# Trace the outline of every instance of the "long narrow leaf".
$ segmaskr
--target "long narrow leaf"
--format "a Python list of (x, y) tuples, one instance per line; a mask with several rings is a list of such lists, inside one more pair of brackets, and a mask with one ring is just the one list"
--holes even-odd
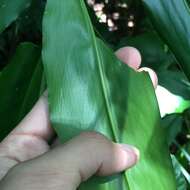
[(142, 0), (149, 11), (149, 12), (152, 19), (152, 22), (157, 30), (174, 54), (177, 59), (179, 63), (182, 67), (185, 73), (190, 80), (190, 36), (190, 9), (188, 5), (186, 0)]
[(173, 164), (176, 164), (179, 168), (181, 171), (181, 172), (187, 181), (189, 185), (190, 183), (190, 176), (188, 172), (186, 170), (177, 159), (177, 158), (173, 156), (172, 158), (173, 162)]
[[(27, 112), (29, 112), (39, 96), (39, 92), (42, 72), (42, 66), (38, 65), (38, 61), (40, 57), (40, 49), (35, 45), (31, 43), (24, 43), (19, 45), (14, 55), (11, 59), (9, 64), (0, 74), (0, 90), (1, 94), (0, 103), (0, 113), (1, 117), (0, 122), (0, 141), (14, 128)], [(27, 104), (24, 103), (27, 101)]]
[[(157, 190), (176, 189), (174, 176), (163, 132), (160, 126), (160, 119), (158, 107), (153, 87), (147, 74), (143, 73), (137, 73), (122, 63), (114, 56), (113, 52), (104, 45), (101, 41), (96, 38), (83, 0), (71, 0), (67, 1), (55, 0), (48, 0), (43, 23), (43, 60), (45, 68), (48, 85), (48, 90), (52, 124), (56, 130), (62, 142), (64, 142), (84, 130), (94, 130), (102, 133), (115, 141), (119, 142), (132, 144), (138, 147), (141, 152), (141, 159), (138, 165), (123, 175), (124, 182), (116, 181), (117, 185), (120, 189), (139, 190)], [(107, 183), (102, 187), (110, 189), (112, 183)], [(98, 189), (96, 184), (91, 189)]]
[(187, 183), (181, 169), (181, 165), (178, 160), (177, 160), (175, 156), (172, 155), (172, 161), (175, 171), (177, 182), (177, 190), (186, 190), (187, 188)]

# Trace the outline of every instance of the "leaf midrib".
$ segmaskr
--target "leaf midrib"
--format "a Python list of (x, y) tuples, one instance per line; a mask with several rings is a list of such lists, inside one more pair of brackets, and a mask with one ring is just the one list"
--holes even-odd
[[(101, 86), (103, 91), (104, 101), (105, 99), (106, 108), (108, 116), (111, 125), (112, 133), (113, 131), (113, 136), (115, 141), (118, 141), (118, 139), (116, 135), (116, 131), (115, 129), (116, 123), (113, 116), (114, 115), (111, 110), (111, 106), (109, 102), (109, 97), (107, 93), (107, 86), (108, 86), (105, 81), (106, 81), (105, 79), (103, 63), (101, 57), (98, 55), (100, 54), (98, 48), (95, 35), (94, 36), (94, 31), (92, 26), (91, 23), (90, 19), (85, 7), (84, 2), (83, 0), (80, 0), (81, 3), (80, 3), (84, 19), (85, 20), (89, 23), (90, 29), (92, 31), (91, 33), (93, 44), (95, 51), (97, 59), (98, 65), (98, 71), (101, 81)], [(84, 14), (85, 13), (87, 14)]]
[[(88, 24), (89, 22), (90, 29), (91, 31), (93, 44), (97, 58), (98, 64), (98, 68), (99, 74), (101, 81), (101, 85), (103, 92), (104, 99), (106, 106), (106, 108), (109, 120), (111, 125), (111, 129), (113, 134), (113, 137), (116, 142), (119, 142), (119, 140), (116, 134), (117, 134), (117, 132), (115, 128), (117, 125), (116, 126), (116, 121), (114, 115), (112, 111), (112, 107), (109, 102), (109, 97), (107, 93), (108, 86), (105, 81), (106, 81), (104, 72), (104, 68), (102, 60), (100, 56), (98, 55), (100, 54), (97, 43), (96, 39), (96, 35), (95, 37), (93, 27), (91, 24), (91, 21), (89, 17), (88, 12), (86, 10), (86, 6), (85, 8), (84, 1), (82, 0), (79, 1), (82, 3), (80, 3), (84, 19), (85, 21), (86, 19)], [(124, 173), (127, 187), (130, 190), (129, 184), (127, 178), (126, 172)], [(86, 15), (83, 14), (86, 12)]]

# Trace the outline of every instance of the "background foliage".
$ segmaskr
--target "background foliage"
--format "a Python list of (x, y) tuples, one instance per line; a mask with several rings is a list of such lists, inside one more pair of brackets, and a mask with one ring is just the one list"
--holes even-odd
[[(190, 189), (190, 153), (190, 111), (188, 102), (190, 99), (190, 84), (179, 65), (177, 60), (166, 43), (154, 27), (154, 25), (143, 5), (142, 1), (138, 0), (87, 0), (89, 13), (94, 24), (97, 36), (105, 41), (115, 50), (126, 45), (138, 48), (142, 55), (142, 66), (151, 67), (157, 72), (159, 80), (159, 84), (169, 91), (162, 91), (163, 94), (157, 93), (159, 99), (166, 99), (165, 102), (159, 102), (163, 112), (162, 125), (165, 129), (167, 135), (168, 145), (170, 149), (175, 170), (179, 190)], [(23, 117), (31, 108), (45, 88), (45, 80), (43, 74), (43, 70), (40, 56), (42, 40), (42, 16), (44, 11), (46, 0), (27, 0), (24, 7), (19, 7), (21, 14), (13, 14), (6, 20), (0, 23), (0, 33), (0, 90), (1, 94), (0, 99), (0, 139), (2, 140), (10, 131)], [(4, 0), (0, 0), (0, 22), (6, 12), (1, 11), (10, 5), (4, 4)], [(18, 5), (16, 1), (10, 4), (15, 6)], [(176, 104), (176, 108), (167, 108)], [(14, 107), (10, 109), (9, 103)], [(178, 109), (181, 105), (182, 109)], [(26, 56), (19, 56), (23, 54)], [(33, 56), (31, 60), (31, 53)]]

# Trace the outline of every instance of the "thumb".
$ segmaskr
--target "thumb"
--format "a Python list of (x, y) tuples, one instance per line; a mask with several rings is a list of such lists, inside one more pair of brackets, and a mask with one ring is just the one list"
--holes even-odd
[(37, 168), (44, 167), (46, 171), (48, 167), (50, 171), (57, 171), (62, 173), (60, 177), (64, 187), (69, 190), (71, 189), (75, 189), (79, 186), (81, 182), (85, 181), (93, 175), (96, 174), (100, 176), (105, 176), (114, 174), (122, 171), (133, 166), (137, 162), (139, 155), (138, 150), (128, 145), (124, 145), (118, 144), (112, 142), (102, 135), (98, 133), (92, 132), (86, 132), (74, 138), (64, 145), (58, 147), (54, 149), (47, 154), (43, 156), (38, 160), (36, 162)]
[[(93, 175), (96, 174), (100, 176), (105, 176), (114, 174), (122, 171), (133, 166), (137, 162), (139, 157), (139, 153), (137, 149), (129, 145), (117, 144), (110, 141), (104, 136), (94, 132), (86, 132), (74, 138), (65, 144), (55, 148), (49, 152), (38, 158), (22, 164), (25, 165), (22, 174), (27, 177), (27, 173), (31, 173), (31, 169), (34, 170), (32, 182), (37, 190), (36, 183), (44, 180), (43, 187), (47, 185), (48, 188), (51, 189), (50, 187), (60, 187), (56, 189), (66, 189), (70, 190), (77, 189), (81, 182), (85, 181)], [(25, 184), (26, 184), (26, 181), (22, 180)], [(36, 182), (34, 179), (36, 175)], [(39, 175), (42, 179), (39, 179)]]

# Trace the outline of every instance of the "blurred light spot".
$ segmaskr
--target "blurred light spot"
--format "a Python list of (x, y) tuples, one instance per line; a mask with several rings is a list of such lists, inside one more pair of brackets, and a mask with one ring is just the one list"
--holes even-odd
[(97, 10), (96, 15), (99, 19), (99, 22), (102, 23), (107, 23), (107, 15), (102, 12), (103, 11), (98, 11)]
[(124, 8), (128, 8), (128, 5), (125, 3), (119, 3), (118, 6)]
[(118, 30), (118, 27), (116, 26), (112, 26), (114, 27), (110, 27), (109, 30), (110, 31), (114, 31)]
[(93, 7), (94, 11), (102, 11), (104, 7), (104, 4), (102, 3), (97, 3), (99, 4), (95, 4)]
[(113, 18), (114, 20), (118, 20), (120, 18), (120, 14), (116, 12), (114, 13), (113, 14)]
[(100, 22), (102, 23), (106, 23), (107, 21), (107, 15), (106, 14), (102, 14), (101, 16), (100, 14)]
[(135, 25), (133, 21), (129, 21), (128, 23), (128, 27), (133, 28)]
[(190, 138), (190, 134), (187, 134), (186, 138), (187, 137), (189, 140)]
[(134, 20), (134, 15), (130, 15), (129, 18), (132, 20)]
[(95, 0), (87, 0), (87, 3), (91, 6), (93, 6), (95, 4)]
[(112, 20), (113, 19), (108, 19), (107, 22), (109, 29), (109, 31), (116, 31), (118, 28), (114, 23)]
[(114, 27), (114, 24), (112, 20), (110, 19), (108, 19), (108, 26), (110, 27)]

